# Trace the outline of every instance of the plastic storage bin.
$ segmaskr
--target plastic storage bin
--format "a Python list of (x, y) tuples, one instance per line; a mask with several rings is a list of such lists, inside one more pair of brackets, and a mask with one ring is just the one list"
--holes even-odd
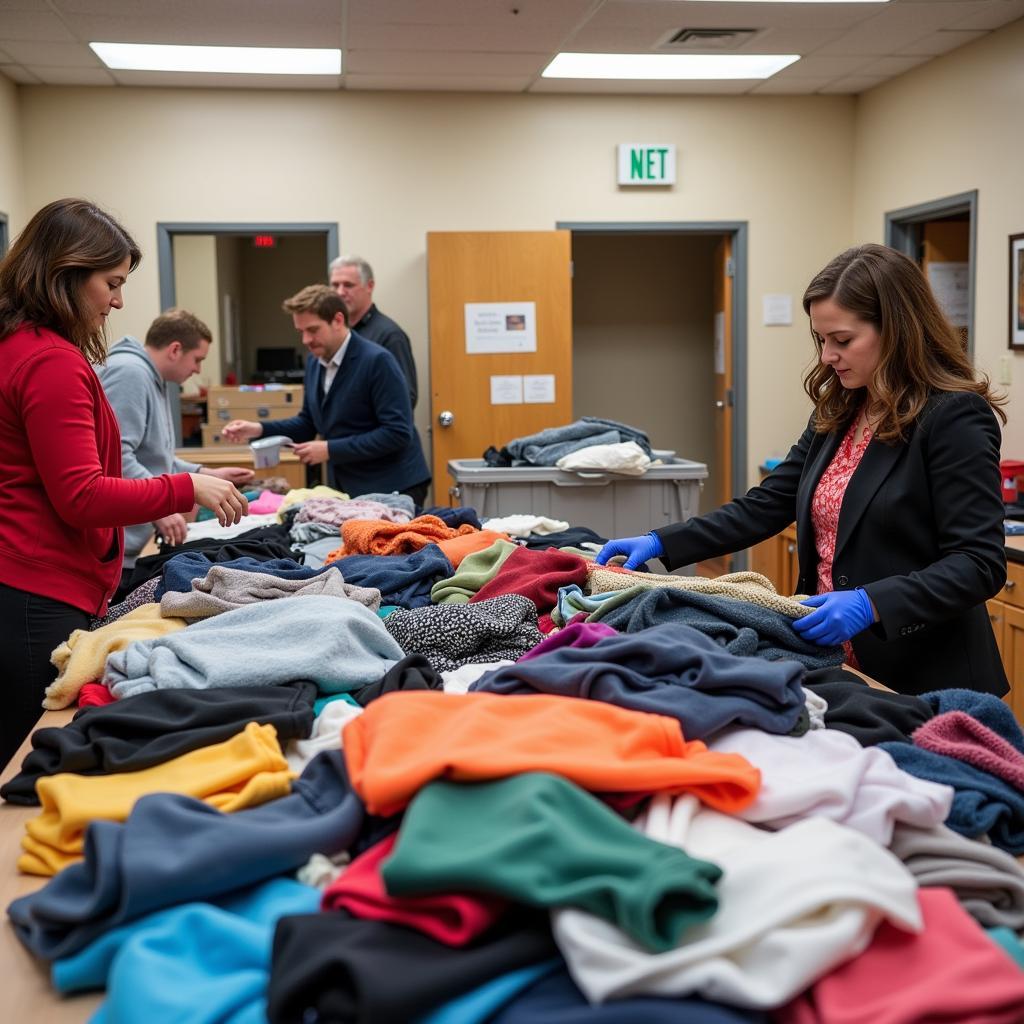
[(706, 464), (679, 458), (667, 458), (662, 465), (651, 466), (644, 475), (635, 477), (599, 472), (576, 473), (542, 467), (490, 467), (482, 459), (458, 459), (448, 461), (448, 470), (455, 483), (450, 492), (459, 504), (475, 507), (481, 519), (524, 513), (568, 521), (571, 526), (586, 526), (608, 538), (638, 535), (675, 522), (681, 522), (698, 513), (701, 486), (708, 474)]

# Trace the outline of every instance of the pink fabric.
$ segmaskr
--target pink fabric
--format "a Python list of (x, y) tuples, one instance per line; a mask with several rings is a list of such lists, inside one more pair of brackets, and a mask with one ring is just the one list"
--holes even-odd
[(606, 637), (618, 635), (618, 631), (601, 622), (570, 624), (546, 637), (543, 641), (518, 659), (519, 662), (533, 659), (551, 651), (566, 647), (583, 648), (591, 648)]
[[(820, 478), (812, 498), (811, 513), (818, 559), (817, 594), (833, 592), (832, 568), (835, 552), (839, 519), (845, 492), (854, 473), (859, 465), (872, 436), (871, 431), (866, 428), (859, 444), (853, 444), (859, 414), (845, 434), (832, 460)], [(846, 662), (855, 668), (860, 668), (851, 644), (848, 640), (843, 645)]]
[(303, 503), (295, 518), (296, 523), (314, 522), (337, 526), (348, 520), (377, 520), (399, 524), (405, 524), (411, 521), (411, 517), (406, 511), (371, 500), (352, 499), (348, 500), (326, 497), (310, 497)]
[(276, 513), (284, 501), (285, 495), (276, 494), (268, 490), (262, 490), (256, 499), (249, 504), (249, 514), (271, 514)]
[(391, 854), (398, 837), (396, 833), (362, 853), (324, 890), (320, 908), (325, 911), (345, 909), (358, 918), (396, 923), (417, 930), (449, 946), (462, 946), (490, 927), (506, 909), (507, 902), (497, 897), (481, 894), (453, 893), (414, 897), (392, 897), (386, 891), (380, 871), (382, 864)]
[(1024, 791), (1024, 755), (1005, 739), (964, 711), (950, 711), (936, 716), (914, 731), (911, 738), (914, 744), (924, 749), (962, 761), (1000, 778), (1019, 790)]
[(1010, 957), (994, 943), (960, 905), (950, 889), (926, 888), (917, 891), (925, 927), (919, 935), (901, 931), (886, 921), (880, 925), (866, 951), (819, 980), (810, 990), (774, 1014), (776, 1024), (1020, 1024), (1024, 1019), (1024, 973)]
[(97, 707), (111, 704), (116, 702), (116, 698), (111, 693), (107, 686), (98, 682), (84, 683), (78, 694), (77, 702), (79, 707)]

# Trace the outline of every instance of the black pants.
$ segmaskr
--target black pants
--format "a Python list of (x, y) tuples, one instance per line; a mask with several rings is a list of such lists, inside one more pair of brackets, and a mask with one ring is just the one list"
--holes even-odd
[(0, 584), (0, 686), (0, 767), (7, 764), (42, 713), (41, 705), (46, 687), (56, 678), (57, 670), (50, 662), (50, 654), (76, 629), (87, 629), (91, 618), (89, 614), (65, 603)]
[(424, 501), (431, 485), (431, 479), (425, 481), (402, 490), (401, 493), (410, 497), (413, 501), (418, 510), (424, 506)]

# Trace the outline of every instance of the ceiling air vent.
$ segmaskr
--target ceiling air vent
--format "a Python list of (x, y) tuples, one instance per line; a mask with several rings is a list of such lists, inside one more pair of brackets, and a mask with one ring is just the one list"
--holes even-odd
[(681, 29), (666, 39), (659, 48), (677, 51), (735, 51), (752, 39), (758, 33), (757, 29), (743, 29), (727, 28), (721, 29), (703, 28)]

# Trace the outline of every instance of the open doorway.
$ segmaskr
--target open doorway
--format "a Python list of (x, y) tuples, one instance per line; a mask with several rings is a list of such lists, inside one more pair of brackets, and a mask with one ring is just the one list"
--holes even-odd
[(178, 387), (171, 387), (174, 419), (181, 432), (177, 444), (204, 446), (203, 423), (208, 420), (204, 403), (206, 388), (228, 384), (303, 383), (304, 351), (287, 317), (281, 311), (281, 302), (307, 284), (326, 281), (328, 263), (338, 255), (338, 229), (336, 224), (171, 224), (157, 224), (161, 310), (175, 305), (189, 310), (206, 322), (213, 334), (214, 347), (199, 377), (190, 379), (179, 396)]
[(960, 331), (966, 352), (973, 357), (974, 294), (977, 190), (889, 212), (885, 217), (885, 239), (887, 244), (911, 257), (920, 265), (930, 283), (938, 301), (952, 324)]
[[(573, 416), (609, 416), (646, 430), (653, 446), (708, 465), (708, 474), (701, 496), (700, 512), (710, 511), (744, 490), (745, 442), (745, 225), (737, 223), (635, 225), (559, 224), (572, 230), (573, 280)], [(745, 565), (745, 553), (698, 566), (698, 572), (714, 576)]]

